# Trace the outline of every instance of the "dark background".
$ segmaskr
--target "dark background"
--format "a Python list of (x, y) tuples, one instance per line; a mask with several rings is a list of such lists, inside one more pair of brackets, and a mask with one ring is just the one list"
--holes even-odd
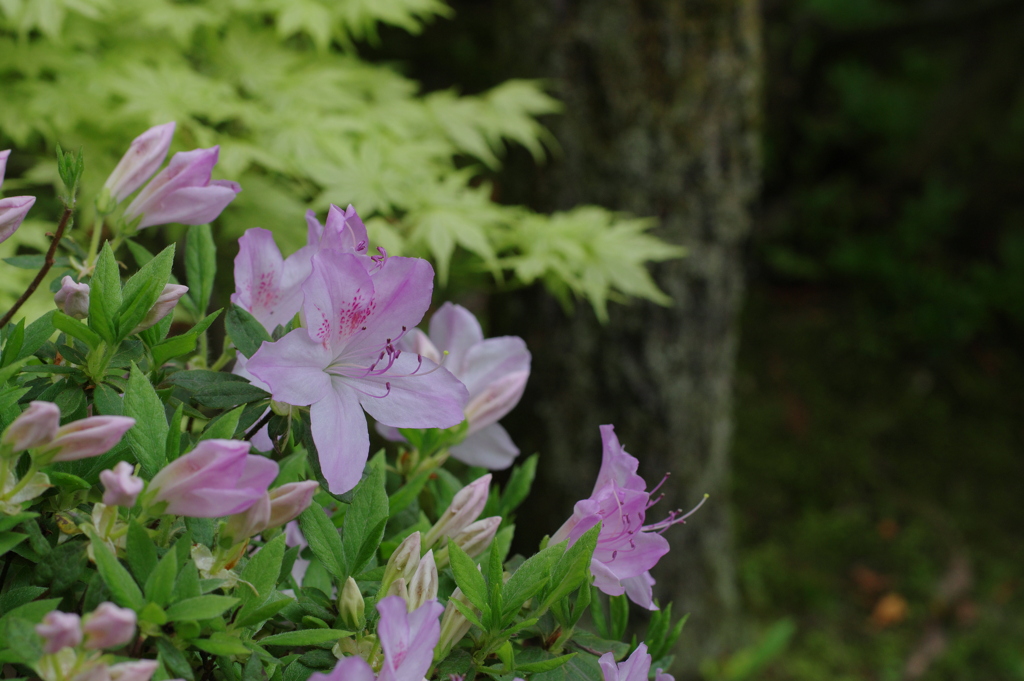
[[(750, 208), (754, 221), (741, 251), (747, 289), (739, 316), (740, 343), (735, 367), (730, 492), (741, 622), (728, 625), (730, 644), (702, 667), (706, 678), (825, 679), (1024, 679), (1024, 546), (1024, 410), (1021, 348), (1024, 301), (1024, 2), (765, 0), (760, 7), (763, 75), (760, 93), (761, 190)], [(495, 35), (509, 29), (509, 14), (491, 2), (455, 2), (455, 19), (434, 25), (417, 41), (384, 34), (375, 58), (397, 61), (427, 87), (480, 91), (508, 77), (542, 77)], [(499, 199), (550, 209), (551, 202), (526, 154), (513, 150), (505, 172), (495, 177)], [(520, 541), (529, 541), (560, 524), (559, 507), (520, 523)], [(537, 415), (521, 409), (506, 421), (518, 443), (534, 445)], [(522, 292), (516, 302), (492, 304), (491, 330), (505, 330), (499, 313), (522, 305)], [(700, 532), (701, 516), (667, 535), (675, 544), (685, 532)], [(547, 393), (536, 375), (523, 405)], [(680, 2), (698, 16), (709, 3)], [(566, 1), (557, 11), (576, 12), (580, 5)]]

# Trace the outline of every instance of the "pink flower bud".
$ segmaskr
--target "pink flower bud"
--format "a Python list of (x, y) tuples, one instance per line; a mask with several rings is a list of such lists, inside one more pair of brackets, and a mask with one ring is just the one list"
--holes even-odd
[(254, 504), (244, 511), (233, 515), (228, 519), (223, 533), (225, 537), (230, 537), (233, 543), (238, 543), (261, 532), (268, 527), (271, 511), (271, 504), (269, 494), (263, 494)]
[(124, 645), (132, 641), (135, 635), (137, 617), (133, 609), (121, 608), (110, 602), (103, 602), (91, 614), (86, 617), (82, 628), (85, 634), (85, 647), (89, 649), (116, 648)]
[(486, 474), (463, 488), (454, 497), (449, 507), (425, 536), (423, 542), (425, 547), (430, 548), (437, 542), (447, 537), (455, 535), (475, 520), (480, 515), (487, 501), (491, 479), (491, 474)]
[(268, 487), (278, 474), (278, 463), (261, 456), (248, 455), (250, 444), (244, 441), (213, 439), (199, 442), (193, 451), (173, 461), (153, 477), (149, 488), (153, 495), (149, 503), (155, 504), (166, 502), (165, 513), (193, 517), (219, 517), (236, 514), (246, 510), (266, 495)]
[(109, 677), (110, 681), (149, 681), (154, 673), (158, 666), (158, 662), (154, 660), (136, 660), (138, 661), (128, 662), (113, 665), (109, 669)]
[(279, 527), (295, 519), (310, 506), (314, 495), (319, 488), (319, 483), (315, 481), (302, 481), (304, 482), (289, 483), (273, 489), (269, 490), (270, 506), (270, 516), (267, 528)]
[(51, 462), (70, 461), (101, 455), (109, 451), (120, 441), (125, 432), (135, 424), (135, 419), (121, 416), (94, 416), (69, 423), (61, 427), (47, 447)]
[(153, 306), (139, 324), (132, 330), (132, 334), (138, 333), (153, 326), (173, 310), (182, 296), (189, 290), (187, 286), (172, 284), (167, 284)]
[(491, 543), (501, 523), (502, 518), (498, 516), (482, 519), (470, 524), (453, 538), (454, 542), (471, 557), (479, 556), (486, 550)]
[(71, 277), (66, 275), (61, 281), (62, 285), (60, 290), (54, 294), (54, 304), (64, 313), (77, 319), (83, 319), (88, 316), (90, 297), (90, 285), (83, 283), (76, 283)]
[(13, 452), (19, 452), (47, 444), (55, 437), (59, 427), (60, 417), (60, 410), (54, 403), (42, 401), (32, 401), (27, 409), (11, 423), (0, 438), (0, 443), (10, 446)]
[(242, 189), (237, 183), (226, 181), (211, 181), (211, 172), (218, 159), (219, 147), (176, 153), (166, 168), (153, 178), (128, 207), (125, 212), (125, 219), (131, 221), (141, 217), (139, 228), (174, 222), (191, 225), (208, 223), (215, 219)]
[(163, 162), (168, 152), (175, 129), (175, 123), (172, 122), (150, 128), (132, 141), (129, 148), (104, 184), (104, 188), (108, 190), (115, 202), (119, 203), (139, 188), (154, 174)]
[[(23, 196), (0, 199), (0, 242), (9, 238), (20, 225), (35, 201), (35, 197)], [(0, 185), (2, 185), (5, 173), (7, 159), (10, 154), (10, 150), (0, 151)]]
[(408, 606), (410, 612), (417, 609), (429, 601), (436, 600), (438, 591), (438, 572), (432, 550), (428, 550), (426, 554), (420, 559), (416, 570), (408, 584)]
[(109, 506), (123, 506), (128, 508), (133, 507), (138, 496), (144, 488), (144, 482), (142, 478), (134, 475), (134, 466), (122, 460), (113, 469), (101, 471), (99, 477), (105, 489), (103, 497), (103, 503)]
[(6, 241), (18, 228), (35, 202), (35, 197), (27, 196), (19, 196), (0, 199), (0, 242)]
[(417, 531), (409, 535), (396, 549), (391, 555), (386, 565), (381, 585), (381, 591), (386, 593), (391, 583), (400, 578), (407, 580), (411, 579), (420, 559), (421, 545), (421, 533)]
[(66, 647), (75, 647), (81, 642), (82, 638), (80, 619), (77, 614), (52, 611), (45, 616), (42, 623), (35, 627), (36, 631), (45, 641), (43, 651), (48, 654), (54, 653)]

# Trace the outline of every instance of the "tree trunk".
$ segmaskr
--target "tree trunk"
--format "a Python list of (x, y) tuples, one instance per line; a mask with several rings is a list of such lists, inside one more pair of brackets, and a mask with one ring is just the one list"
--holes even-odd
[(600, 460), (599, 423), (613, 423), (625, 448), (640, 459), (643, 477), (655, 483), (669, 470), (665, 499), (648, 513), (655, 520), (674, 508), (689, 509), (709, 492), (709, 503), (685, 525), (666, 532), (673, 550), (657, 565), (655, 593), (662, 603), (673, 601), (675, 613), (691, 612), (679, 651), (678, 668), (691, 674), (702, 658), (721, 653), (736, 630), (738, 602), (729, 507), (729, 461), (732, 377), (743, 288), (742, 251), (751, 223), (750, 206), (758, 190), (760, 31), (757, 0), (515, 0), (501, 5), (497, 26), (510, 75), (549, 78), (566, 111), (550, 122), (563, 152), (550, 166), (528, 171), (535, 181), (525, 201), (547, 211), (593, 203), (660, 220), (656, 235), (688, 248), (688, 257), (655, 267), (656, 282), (676, 301), (670, 308), (641, 303), (611, 307), (609, 324), (602, 327), (584, 304), (568, 317), (549, 297), (537, 291), (497, 299), (491, 330), (524, 335), (536, 354), (527, 398), (506, 422), (523, 451), (543, 454), (534, 498), (542, 502), (519, 511), (519, 535), (530, 542), (559, 527), (576, 499), (589, 495)]

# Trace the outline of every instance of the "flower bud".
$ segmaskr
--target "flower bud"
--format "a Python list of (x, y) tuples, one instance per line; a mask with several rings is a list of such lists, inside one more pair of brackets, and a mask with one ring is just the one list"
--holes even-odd
[(134, 639), (136, 628), (136, 614), (133, 610), (119, 607), (110, 602), (104, 602), (99, 605), (93, 613), (86, 617), (82, 627), (86, 637), (85, 644), (86, 649), (116, 648), (126, 644)]
[(422, 557), (408, 585), (409, 598), (407, 602), (410, 613), (429, 601), (437, 599), (438, 587), (438, 572), (432, 551), (428, 550), (426, 554)]
[(223, 532), (224, 536), (230, 538), (232, 543), (238, 543), (261, 532), (267, 528), (271, 515), (271, 503), (269, 494), (265, 494), (245, 511), (233, 515), (228, 519)]
[(389, 586), (398, 578), (410, 579), (420, 561), (421, 543), (420, 531), (417, 531), (407, 537), (392, 554), (387, 562), (380, 589), (381, 593), (387, 593)]
[(473, 608), (469, 600), (463, 593), (460, 588), (456, 588), (450, 597), (443, 612), (440, 625), (440, 637), (435, 650), (435, 661), (444, 659), (455, 645), (467, 634), (471, 626), (470, 621), (454, 606), (454, 601), (458, 601), (469, 608)]
[(158, 666), (158, 662), (154, 660), (139, 660), (135, 661), (116, 664), (109, 668), (109, 677), (110, 681), (149, 681), (154, 673)]
[(172, 284), (167, 284), (152, 307), (140, 323), (131, 331), (133, 335), (153, 326), (161, 320), (174, 309), (181, 297), (189, 290), (187, 286)]
[(77, 319), (83, 319), (89, 315), (90, 285), (83, 283), (76, 283), (71, 277), (66, 275), (61, 281), (62, 285), (60, 290), (54, 294), (54, 302), (58, 309), (68, 315)]
[(175, 123), (172, 122), (150, 128), (132, 141), (129, 148), (104, 184), (104, 188), (109, 192), (115, 203), (119, 203), (143, 185), (157, 170), (163, 162), (168, 152), (175, 130)]
[(311, 505), (312, 499), (320, 484), (316, 481), (303, 481), (282, 485), (269, 491), (270, 507), (270, 515), (267, 528), (279, 527), (295, 519)]
[(35, 202), (35, 197), (27, 196), (18, 196), (0, 199), (0, 243), (10, 237), (18, 228)]
[(219, 146), (206, 149), (199, 149), (175, 154), (168, 165), (147, 184), (126, 209), (124, 218), (129, 222), (139, 219), (138, 228), (174, 222), (191, 225), (208, 223), (215, 219), (242, 189), (237, 183), (211, 179), (211, 172), (218, 159)]
[(487, 501), (491, 479), (491, 474), (486, 474), (463, 488), (455, 495), (449, 507), (427, 533), (423, 540), (424, 547), (429, 548), (439, 541), (447, 537), (455, 535), (475, 520), (481, 513)]
[[(503, 519), (499, 516), (485, 518), (472, 523), (451, 540), (470, 556), (475, 558), (483, 553), (490, 545)], [(447, 545), (439, 550), (436, 559), (438, 569), (442, 569), (448, 565), (450, 558)]]
[(361, 630), (365, 625), (365, 602), (355, 581), (350, 575), (343, 586), (338, 605), (340, 614), (343, 622), (346, 627), (355, 631)]
[(135, 425), (135, 418), (120, 416), (93, 416), (66, 424), (57, 431), (55, 437), (48, 445), (44, 456), (48, 462), (72, 461), (104, 454), (114, 447), (121, 439), (125, 432)]
[(142, 478), (134, 475), (134, 467), (127, 462), (121, 461), (112, 469), (102, 471), (99, 475), (100, 480), (104, 487), (103, 503), (109, 506), (123, 506), (128, 508), (133, 507), (138, 496), (144, 488), (144, 482)]
[(43, 622), (35, 627), (36, 633), (45, 640), (43, 651), (47, 654), (52, 654), (66, 647), (74, 647), (81, 643), (82, 637), (80, 618), (77, 614), (60, 612), (55, 610), (50, 612), (44, 617)]
[(148, 505), (167, 503), (163, 513), (196, 517), (219, 517), (240, 513), (246, 510), (266, 495), (268, 486), (277, 476), (279, 468), (276, 462), (264, 457), (248, 454), (250, 446), (247, 441), (212, 439), (199, 442), (193, 451), (178, 458), (159, 471), (151, 481), (146, 496)]
[(27, 409), (18, 416), (8, 427), (0, 438), (0, 443), (9, 446), (14, 453), (44, 445), (52, 441), (59, 429), (60, 417), (60, 410), (54, 403), (42, 401), (32, 401)]
[(410, 600), (405, 578), (400, 577), (393, 581), (388, 588), (387, 592), (385, 593), (385, 597), (392, 596), (400, 596), (407, 604)]

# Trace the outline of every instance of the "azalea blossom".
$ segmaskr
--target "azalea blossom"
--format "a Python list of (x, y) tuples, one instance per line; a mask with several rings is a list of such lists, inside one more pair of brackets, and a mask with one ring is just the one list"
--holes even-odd
[(152, 127), (134, 139), (114, 170), (103, 185), (115, 204), (121, 202), (145, 183), (157, 170), (163, 162), (169, 150), (176, 126), (175, 121)]
[[(4, 241), (12, 235), (20, 225), (35, 202), (35, 197), (27, 196), (15, 196), (17, 197), (0, 198), (0, 242)], [(0, 185), (2, 185), (5, 173), (7, 159), (10, 154), (10, 150), (2, 150), (0, 154)]]
[[(652, 658), (645, 643), (640, 643), (628, 659), (616, 665), (613, 653), (609, 652), (600, 657), (599, 664), (602, 670), (604, 681), (647, 681), (652, 662)], [(655, 675), (655, 681), (674, 681), (672, 676), (657, 669)]]
[(85, 319), (88, 315), (90, 296), (90, 284), (75, 282), (72, 277), (65, 275), (61, 281), (61, 287), (54, 296), (54, 304), (64, 313), (77, 319)]
[(310, 681), (396, 681), (422, 681), (433, 660), (433, 653), (440, 636), (439, 618), (444, 608), (434, 600), (429, 601), (414, 611), (408, 613), (405, 601), (396, 596), (389, 596), (381, 600), (376, 606), (380, 616), (376, 630), (384, 655), (379, 675), (375, 675), (369, 664), (360, 657), (344, 657), (329, 674), (316, 673), (310, 677)]
[(44, 640), (43, 653), (52, 654), (66, 647), (74, 647), (79, 645), (82, 640), (81, 624), (79, 615), (72, 613), (66, 613), (58, 610), (54, 610), (47, 614), (41, 624), (35, 626), (36, 633)]
[[(498, 422), (520, 401), (530, 374), (531, 356), (522, 338), (511, 336), (484, 339), (481, 327), (475, 316), (462, 306), (447, 302), (430, 318), (429, 335), (415, 328), (402, 339), (401, 349), (414, 352), (439, 363), (444, 359), (444, 364), (469, 390), (469, 400), (465, 412), (468, 428), (465, 441), (449, 449), (452, 456), (466, 463), (494, 470), (506, 469), (520, 453), (507, 432)], [(379, 428), (378, 430), (386, 439), (403, 440), (395, 428)]]
[(568, 539), (572, 545), (588, 530), (601, 522), (601, 528), (591, 565), (595, 586), (608, 595), (626, 594), (635, 603), (650, 610), (656, 610), (652, 595), (652, 587), (655, 581), (648, 572), (669, 549), (668, 541), (660, 534), (673, 524), (684, 522), (696, 509), (682, 516), (673, 511), (661, 522), (644, 525), (646, 511), (653, 505), (644, 480), (637, 473), (639, 462), (622, 448), (611, 425), (602, 425), (600, 429), (603, 443), (602, 462), (594, 489), (590, 497), (576, 503), (573, 514), (551, 538), (552, 544)]
[(319, 454), (321, 468), (332, 492), (341, 494), (353, 488), (359, 480), (369, 452), (369, 437), (363, 410), (385, 425), (409, 428), (446, 428), (461, 422), (468, 395), (464, 386), (451, 374), (428, 359), (398, 350), (394, 343), (420, 320), (430, 301), (434, 271), (425, 260), (413, 258), (381, 258), (371, 276), (358, 256), (326, 248), (312, 257), (312, 272), (302, 287), (305, 328), (295, 329), (276, 342), (265, 342), (247, 363), (246, 369), (268, 386), (275, 401), (300, 406), (310, 405), (313, 439)]

